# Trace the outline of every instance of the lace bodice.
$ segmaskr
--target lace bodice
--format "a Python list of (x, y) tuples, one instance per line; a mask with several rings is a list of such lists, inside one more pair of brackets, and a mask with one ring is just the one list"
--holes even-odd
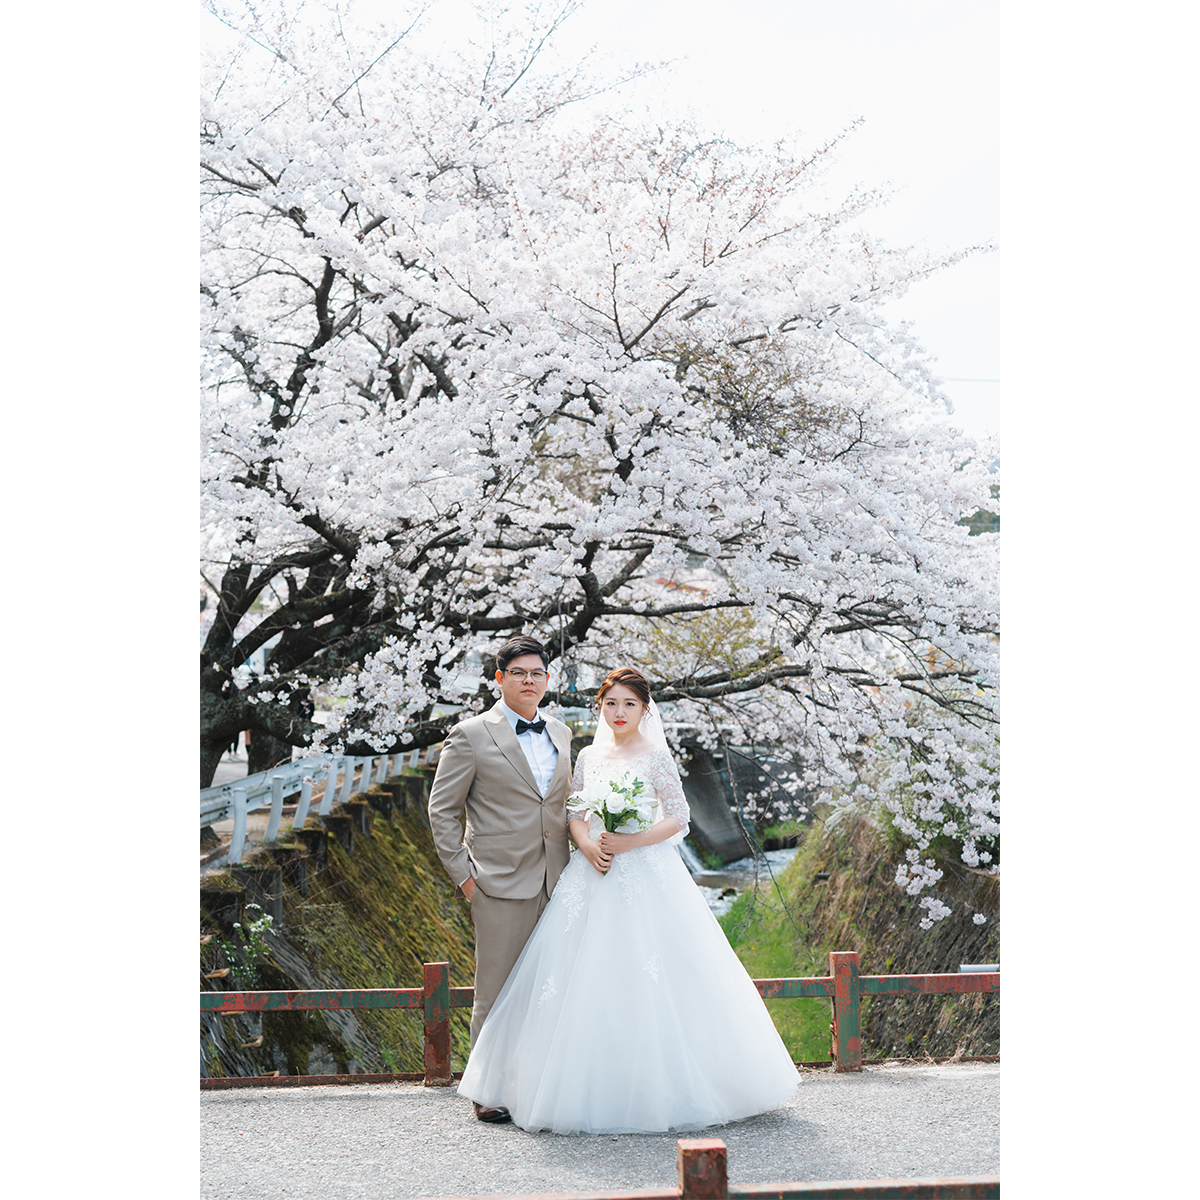
[[(684, 795), (678, 770), (671, 754), (664, 748), (655, 746), (633, 758), (618, 760), (598, 759), (594, 747), (589, 746), (581, 750), (577, 759), (571, 792), (576, 796), (593, 778), (622, 775), (627, 770), (646, 782), (648, 794), (661, 804), (655, 821), (674, 818), (680, 824), (680, 832), (672, 837), (671, 841), (681, 840), (688, 833), (690, 810)], [(567, 811), (568, 820), (586, 817), (586, 810), (572, 809), (568, 798)]]

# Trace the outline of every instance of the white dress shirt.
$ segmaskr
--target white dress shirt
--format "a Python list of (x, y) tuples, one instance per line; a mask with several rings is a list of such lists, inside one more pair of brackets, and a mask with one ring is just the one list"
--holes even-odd
[[(557, 765), (558, 751), (547, 729), (538, 734), (531, 730), (527, 730), (517, 736), (518, 742), (532, 771), (535, 780), (543, 797), (545, 796)], [(500, 706), (515, 733), (517, 721), (524, 719), (503, 701), (499, 700)]]

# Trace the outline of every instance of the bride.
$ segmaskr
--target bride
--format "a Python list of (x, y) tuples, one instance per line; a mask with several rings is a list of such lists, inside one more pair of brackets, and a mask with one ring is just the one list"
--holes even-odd
[[(689, 808), (644, 675), (631, 667), (609, 673), (597, 695), (601, 718), (594, 742), (579, 753), (568, 811), (570, 834), (577, 848), (479, 1033), (457, 1091), (483, 1106), (507, 1108), (516, 1124), (527, 1130), (598, 1134), (695, 1130), (759, 1114), (786, 1102), (797, 1086), (797, 1072), (761, 1000), (675, 849), (688, 829)], [(652, 824), (632, 816), (619, 832), (607, 832), (601, 815), (589, 810), (615, 781), (644, 813), (652, 807)]]

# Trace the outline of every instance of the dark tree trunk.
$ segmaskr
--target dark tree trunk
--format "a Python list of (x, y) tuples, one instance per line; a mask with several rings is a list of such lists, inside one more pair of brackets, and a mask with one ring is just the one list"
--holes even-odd
[(263, 731), (255, 729), (250, 735), (248, 756), (247, 775), (253, 775), (266, 771), (279, 764), (289, 762), (292, 756), (292, 748), (291, 744), (273, 737)]
[(222, 756), (230, 743), (231, 739), (225, 739), (218, 745), (216, 740), (206, 738), (202, 736), (200, 746), (200, 788), (204, 789), (211, 785)]
[(222, 757), (239, 734), (244, 718), (238, 696), (209, 669), (202, 656), (200, 707), (200, 789), (209, 787)]

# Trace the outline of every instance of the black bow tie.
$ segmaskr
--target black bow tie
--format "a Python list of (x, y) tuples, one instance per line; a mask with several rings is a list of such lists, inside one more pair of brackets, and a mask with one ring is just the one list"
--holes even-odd
[(530, 731), (540, 734), (545, 731), (546, 723), (545, 718), (539, 718), (532, 722), (519, 718), (516, 724), (516, 731), (517, 735)]

